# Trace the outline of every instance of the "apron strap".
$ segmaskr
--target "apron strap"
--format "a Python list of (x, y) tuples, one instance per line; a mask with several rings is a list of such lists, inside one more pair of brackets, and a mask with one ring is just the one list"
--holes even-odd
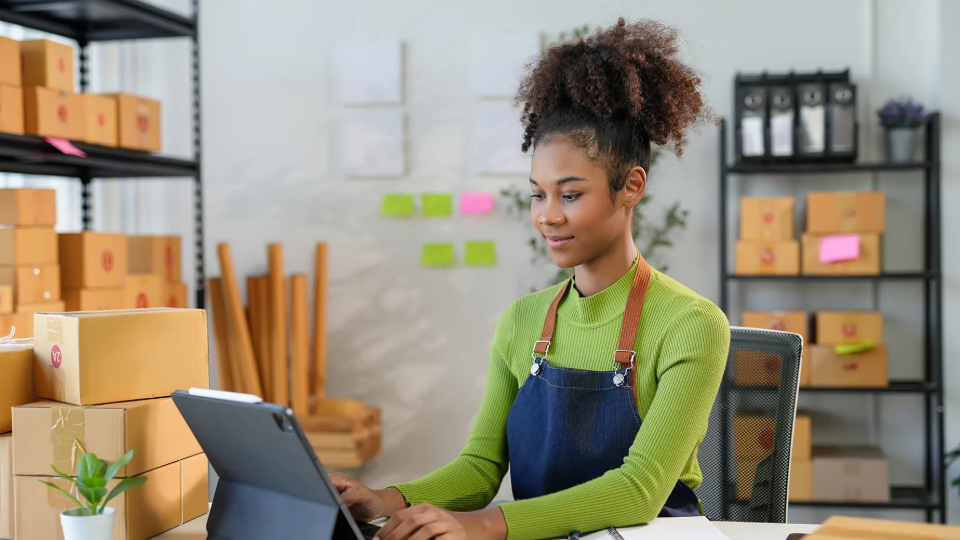
[[(638, 330), (639, 321), (652, 273), (651, 269), (642, 256), (638, 253), (637, 269), (630, 289), (624, 313), (618, 346), (614, 356), (614, 364), (625, 370), (632, 366), (635, 358), (635, 352), (633, 348)], [(565, 283), (549, 307), (540, 340), (535, 343), (532, 354), (534, 358), (545, 356), (548, 352), (555, 328), (557, 312), (559, 304), (569, 288), (572, 276)]]

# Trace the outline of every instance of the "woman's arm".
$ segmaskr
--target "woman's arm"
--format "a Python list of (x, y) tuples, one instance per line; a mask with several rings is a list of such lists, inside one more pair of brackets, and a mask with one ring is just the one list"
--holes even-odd
[(494, 337), (485, 392), (479, 412), (466, 446), (459, 456), (446, 466), (416, 481), (392, 486), (400, 491), (410, 505), (427, 502), (445, 509), (459, 511), (471, 511), (483, 508), (491, 502), (497, 493), (508, 468), (508, 455), (505, 423), (518, 389), (517, 379), (510, 369), (509, 359), (510, 345), (513, 337), (514, 315), (512, 306), (500, 317)]
[(551, 495), (501, 505), (509, 531), (508, 540), (522, 540), (563, 537), (573, 530), (590, 531), (612, 526), (625, 526), (645, 523), (656, 517), (705, 433), (708, 419), (721, 381), (729, 346), (729, 324), (724, 314), (714, 305), (704, 300), (683, 312), (672, 324), (663, 342), (658, 365), (658, 386), (650, 408), (622, 466), (594, 480)]

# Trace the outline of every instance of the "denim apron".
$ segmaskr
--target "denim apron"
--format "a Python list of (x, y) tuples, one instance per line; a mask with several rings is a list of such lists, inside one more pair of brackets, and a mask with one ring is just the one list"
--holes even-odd
[[(566, 282), (548, 310), (541, 338), (534, 344), (530, 373), (517, 395), (506, 422), (512, 488), (516, 500), (528, 499), (561, 491), (597, 478), (622, 466), (641, 424), (635, 390), (636, 377), (634, 345), (642, 309), (652, 271), (639, 254), (637, 269), (626, 304), (620, 336), (611, 371), (594, 371), (558, 368), (548, 364), (547, 355), (553, 335), (558, 307), (569, 288), (571, 280)], [(679, 479), (659, 514), (663, 517), (700, 516), (699, 501), (691, 488)]]

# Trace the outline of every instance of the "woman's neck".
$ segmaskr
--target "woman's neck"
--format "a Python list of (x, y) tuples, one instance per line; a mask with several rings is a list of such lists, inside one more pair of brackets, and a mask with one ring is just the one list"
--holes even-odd
[(625, 235), (624, 240), (614, 243), (612, 249), (592, 260), (575, 267), (575, 285), (581, 296), (585, 297), (590, 296), (602, 291), (615, 283), (629, 271), (637, 257), (638, 251), (630, 235)]

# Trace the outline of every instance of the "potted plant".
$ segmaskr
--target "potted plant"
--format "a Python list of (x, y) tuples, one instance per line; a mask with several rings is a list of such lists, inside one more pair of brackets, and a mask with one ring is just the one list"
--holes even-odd
[(72, 484), (70, 491), (75, 489), (87, 504), (83, 504), (76, 496), (52, 483), (43, 481), (47, 486), (71, 499), (79, 507), (61, 512), (61, 524), (65, 540), (108, 540), (112, 538), (115, 519), (115, 509), (106, 506), (109, 501), (126, 490), (139, 486), (146, 482), (147, 478), (142, 476), (122, 479), (111, 491), (107, 492), (107, 485), (121, 468), (131, 461), (134, 453), (132, 449), (111, 466), (92, 453), (85, 453), (77, 463), (77, 478), (72, 477), (51, 466), (56, 475)]
[(887, 158), (890, 162), (909, 162), (914, 161), (919, 137), (919, 129), (926, 124), (929, 115), (925, 113), (922, 105), (914, 102), (910, 98), (890, 99), (878, 112), (881, 123), (886, 129)]

